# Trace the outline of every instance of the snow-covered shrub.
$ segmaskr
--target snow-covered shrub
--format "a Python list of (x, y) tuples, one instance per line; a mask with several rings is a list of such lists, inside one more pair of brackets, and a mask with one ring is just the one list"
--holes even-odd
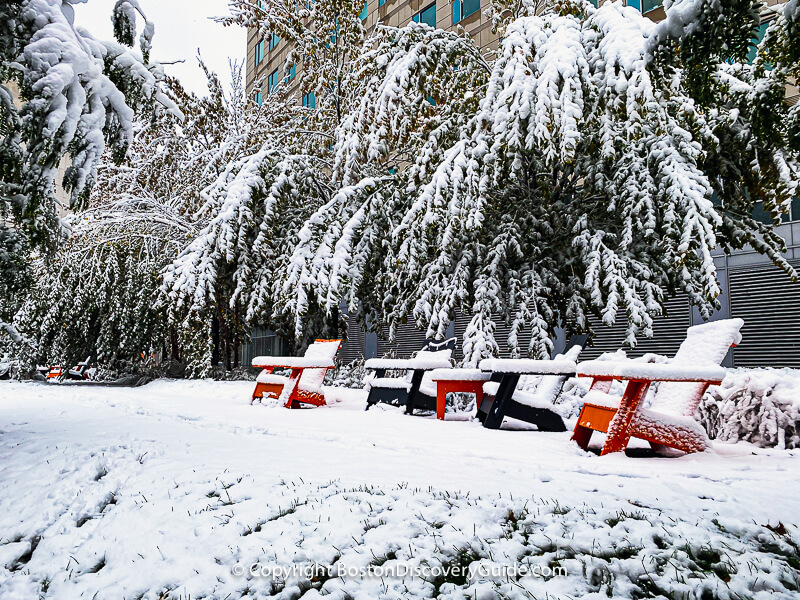
[(704, 397), (698, 409), (698, 418), (711, 439), (734, 442), (746, 441), (761, 447), (800, 448), (800, 371), (788, 369), (768, 369), (746, 370), (741, 369), (729, 373), (720, 386), (711, 388)]
[(326, 374), (324, 385), (328, 386), (361, 389), (365, 387), (365, 381), (367, 376), (367, 372), (364, 366), (365, 362), (363, 357), (348, 363), (338, 364), (334, 369), (330, 369)]

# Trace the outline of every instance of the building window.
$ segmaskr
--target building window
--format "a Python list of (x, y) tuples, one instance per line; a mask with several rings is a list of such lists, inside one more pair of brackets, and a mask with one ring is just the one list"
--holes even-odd
[(453, 24), (457, 23), (478, 11), (480, 8), (480, 0), (453, 0), (452, 7), (452, 16)]
[(288, 82), (292, 81), (295, 77), (296, 73), (296, 65), (293, 64), (289, 70), (286, 80)]
[(256, 44), (255, 51), (255, 61), (256, 65), (260, 64), (264, 57), (264, 41), (262, 40)]
[(747, 58), (748, 63), (752, 64), (756, 57), (757, 53), (757, 47), (763, 39), (770, 22), (762, 22), (756, 31), (756, 35), (752, 40), (748, 53)]
[[(789, 212), (781, 216), (781, 223), (785, 223), (795, 221), (800, 221), (800, 196), (797, 196), (792, 200)], [(765, 210), (761, 202), (757, 202), (754, 207), (752, 215), (755, 220), (766, 225), (773, 225), (773, 220), (769, 212)]]
[(651, 11), (663, 5), (663, 0), (641, 0), (641, 7), (642, 13), (646, 13)]
[(268, 80), (268, 86), (267, 93), (270, 94), (274, 93), (274, 92), (278, 86), (279, 79), (278, 78), (278, 70), (276, 69), (269, 75)]
[(278, 46), (280, 39), (276, 34), (272, 34), (270, 37), (269, 42), (269, 51), (271, 51)]
[(435, 3), (429, 6), (421, 11), (417, 13), (413, 16), (413, 21), (417, 23), (423, 23), (428, 25), (433, 28), (436, 28), (436, 7)]
[(368, 15), (368, 9), (367, 0), (365, 0), (361, 13), (359, 15), (360, 20), (365, 21)]
[(386, 0), (379, 0), (379, 6), (383, 6), (386, 2)]
[(255, 91), (254, 96), (254, 100), (258, 106), (261, 106), (263, 102), (263, 97), (261, 89), (260, 88)]
[(310, 92), (303, 95), (302, 98), (302, 106), (309, 108), (316, 108), (315, 92)]

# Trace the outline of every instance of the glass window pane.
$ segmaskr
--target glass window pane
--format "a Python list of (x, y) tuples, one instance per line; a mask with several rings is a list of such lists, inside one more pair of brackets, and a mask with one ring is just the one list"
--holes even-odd
[(452, 7), (452, 19), (453, 25), (461, 21), (461, 0), (453, 0)]
[(426, 24), (436, 29), (436, 8), (435, 3), (417, 14), (418, 21)]
[(663, 0), (642, 0), (642, 13), (646, 13), (659, 7), (663, 5)]
[(641, 10), (641, 0), (627, 0), (627, 5), (635, 8), (639, 10)]
[(480, 9), (480, 0), (462, 0), (462, 19), (467, 17), (474, 13)]
[(754, 207), (752, 216), (755, 220), (765, 224), (772, 225), (773, 221), (769, 213), (763, 208), (763, 204), (759, 201)]
[(762, 41), (766, 31), (770, 23), (764, 23), (762, 22), (757, 31), (755, 36), (752, 41), (747, 57), (748, 63), (752, 64), (756, 57), (758, 44)]

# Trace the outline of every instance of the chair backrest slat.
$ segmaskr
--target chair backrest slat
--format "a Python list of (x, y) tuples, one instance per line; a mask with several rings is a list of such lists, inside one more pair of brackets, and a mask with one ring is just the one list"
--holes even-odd
[[(434, 361), (439, 361), (443, 359), (447, 360), (451, 359), (453, 350), (449, 348), (445, 349), (432, 351), (427, 349), (430, 346), (427, 346), (415, 354), (415, 360), (423, 360), (430, 359)], [(432, 379), (432, 370), (426, 370), (423, 375), (421, 387), (429, 387), (435, 385)]]
[[(307, 348), (304, 356), (308, 358), (321, 358), (333, 360), (341, 344), (341, 340), (317, 340)], [(299, 381), (300, 386), (317, 388), (321, 387), (328, 369), (326, 368), (308, 368), (303, 370), (302, 374)]]
[[(741, 340), (740, 328), (745, 324), (742, 319), (735, 318), (711, 322), (690, 327), (685, 338), (671, 363), (690, 365), (719, 365), (724, 359), (731, 347), (739, 344)], [(662, 382), (653, 398), (652, 409), (664, 413), (682, 416), (693, 416), (708, 386), (704, 383), (680, 382)]]

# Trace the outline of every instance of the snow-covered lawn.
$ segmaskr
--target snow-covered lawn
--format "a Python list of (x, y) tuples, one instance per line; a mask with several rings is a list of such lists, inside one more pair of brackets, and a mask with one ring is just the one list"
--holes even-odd
[[(329, 388), (330, 407), (299, 411), (248, 404), (252, 382), (157, 382), (138, 388), (0, 382), (0, 599), (262, 598), (527, 598), (690, 597), (705, 598), (796, 597), (800, 578), (798, 514), (800, 507), (800, 451), (764, 450), (745, 444), (715, 444), (714, 452), (677, 458), (598, 456), (580, 451), (565, 433), (485, 430), (475, 422), (406, 416), (396, 409), (364, 410), (364, 392)], [(533, 572), (521, 577), (521, 564)], [(516, 565), (517, 573), (500, 566)]]

